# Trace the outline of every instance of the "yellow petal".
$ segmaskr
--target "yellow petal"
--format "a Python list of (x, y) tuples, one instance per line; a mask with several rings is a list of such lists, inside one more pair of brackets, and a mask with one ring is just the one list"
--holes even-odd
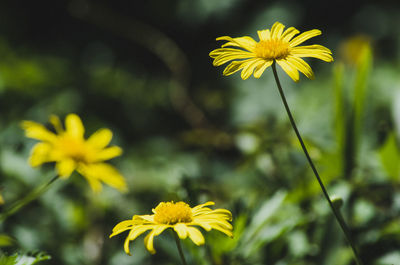
[(62, 126), (61, 122), (58, 116), (54, 115), (51, 115), (50, 118), (50, 122), (53, 126), (58, 134), (63, 133), (64, 131), (63, 127)]
[(314, 30), (311, 30), (304, 32), (293, 39), (289, 42), (290, 47), (294, 47), (313, 37), (317, 36), (321, 34), (321, 31), (316, 29), (312, 29)]
[(187, 227), (187, 231), (189, 235), (189, 237), (196, 245), (200, 245), (204, 244), (205, 240), (202, 234), (197, 228), (191, 227)]
[(100, 193), (102, 190), (102, 185), (100, 181), (96, 178), (92, 177), (88, 177), (87, 175), (81, 174), (85, 177), (94, 193)]
[(332, 62), (333, 58), (329, 49), (323, 46), (319, 45), (311, 45), (307, 46), (302, 46), (296, 47), (291, 49), (291, 54), (297, 57), (310, 57), (320, 59), (327, 62)]
[(255, 46), (257, 42), (252, 38), (248, 36), (234, 38), (227, 36), (223, 36), (216, 39), (217, 40), (225, 40), (229, 42), (223, 45), (221, 47), (232, 46), (240, 47), (247, 50), (251, 52), (254, 51)]
[(267, 29), (265, 30), (263, 30), (257, 31), (260, 41), (264, 41), (270, 39), (271, 37), (270, 31)]
[(111, 146), (113, 147), (106, 148), (97, 152), (95, 155), (95, 162), (107, 160), (111, 159), (122, 154), (122, 150), (121, 148), (116, 146)]
[(132, 220), (124, 220), (126, 221), (122, 221), (115, 226), (112, 231), (112, 234), (110, 234), (110, 238), (125, 231), (133, 228), (133, 225), (135, 225), (135, 222)]
[(255, 68), (259, 66), (260, 65), (261, 65), (266, 61), (263, 59), (255, 59), (251, 61), (247, 63), (246, 63), (243, 69), (241, 74), (241, 78), (244, 80), (248, 79), (253, 73)]
[(300, 58), (293, 56), (289, 56), (287, 59), (288, 63), (292, 64), (292, 66), (296, 68), (301, 72), (308, 78), (310, 79), (314, 79), (314, 75), (312, 70), (310, 66), (303, 60)]
[(293, 37), (294, 36), (299, 33), (300, 33), (297, 29), (293, 27), (289, 27), (282, 35), (281, 38), (283, 42), (289, 42)]
[(42, 125), (38, 123), (30, 121), (24, 121), (21, 123), (21, 127), (25, 130), (25, 134), (27, 137), (47, 142), (52, 142), (56, 141), (57, 137), (54, 133), (51, 132)]
[(212, 223), (211, 225), (213, 229), (217, 230), (225, 234), (230, 237), (233, 237), (232, 229), (233, 229), (231, 225), (228, 223), (225, 224), (227, 225), (223, 225), (220, 223)]
[(95, 164), (88, 164), (86, 165), (80, 164), (78, 168), (78, 172), (85, 177), (88, 181), (93, 191), (97, 192), (101, 191), (101, 186), (100, 181), (101, 181), (108, 185), (121, 191), (126, 191), (127, 188), (125, 180), (121, 174), (112, 166), (108, 164), (104, 163), (97, 163)]
[(88, 138), (87, 143), (96, 148), (100, 148), (99, 149), (106, 147), (110, 142), (112, 138), (112, 134), (111, 130), (104, 128), (99, 130), (94, 133)]
[(226, 48), (222, 48), (218, 50), (218, 55), (216, 55), (217, 53), (210, 53), (210, 56), (214, 58), (213, 65), (215, 66), (219, 66), (228, 62), (232, 60), (238, 60), (243, 59), (254, 58), (255, 54), (245, 51), (237, 49)]
[(126, 253), (130, 254), (129, 247), (129, 241), (133, 241), (134, 240), (139, 236), (148, 230), (152, 229), (155, 227), (152, 225), (140, 225), (133, 228), (132, 229), (126, 239), (127, 242), (128, 240), (128, 243), (125, 242), (124, 249)]
[(269, 60), (271, 61), (263, 61), (265, 62), (257, 67), (256, 68), (254, 72), (254, 77), (256, 78), (260, 78), (262, 74), (265, 70), (267, 68), (272, 65), (273, 61), (274, 60)]
[(164, 225), (158, 225), (145, 237), (144, 242), (146, 248), (151, 254), (155, 254), (156, 252), (154, 248), (153, 242), (154, 240), (154, 236), (156, 236), (163, 232), (165, 229), (169, 227), (170, 226)]
[[(231, 75), (240, 70), (244, 67), (245, 62), (249, 61), (248, 60), (245, 60), (241, 61), (234, 61), (232, 62), (224, 69), (223, 74), (225, 76)], [(249, 60), (251, 60), (250, 58)]]
[(61, 178), (68, 178), (76, 168), (76, 164), (74, 160), (70, 159), (64, 159), (60, 161), (59, 160), (56, 164), (56, 167), (57, 171)]
[(279, 22), (275, 22), (272, 27), (271, 30), (271, 38), (274, 39), (280, 39), (283, 31), (285, 27), (284, 25)]
[(179, 238), (184, 239), (187, 237), (188, 232), (188, 228), (185, 224), (181, 223), (179, 223), (175, 225), (174, 224), (173, 228), (176, 232), (178, 234)]
[(284, 60), (276, 60), (276, 61), (287, 74), (296, 82), (300, 81), (299, 80), (299, 75), (298, 70), (294, 68)]
[(83, 138), (84, 136), (84, 132), (85, 130), (81, 120), (78, 115), (74, 114), (68, 114), (65, 120), (66, 133), (74, 137), (79, 138)]
[(53, 148), (51, 144), (43, 142), (39, 143), (38, 143), (33, 147), (30, 158), (29, 157), (29, 162), (32, 167), (36, 167), (42, 164), (48, 162), (53, 161), (55, 161), (51, 159), (51, 155), (50, 155)]
[(133, 230), (131, 230), (126, 238), (124, 242), (124, 251), (129, 255), (131, 255), (129, 247), (129, 244), (131, 240), (129, 238), (130, 236), (133, 232)]
[[(192, 214), (194, 215), (198, 214), (201, 210), (203, 208), (207, 206), (215, 205), (215, 203), (211, 201), (208, 201), (208, 202), (198, 205), (192, 208)], [(207, 209), (209, 209), (208, 207)]]

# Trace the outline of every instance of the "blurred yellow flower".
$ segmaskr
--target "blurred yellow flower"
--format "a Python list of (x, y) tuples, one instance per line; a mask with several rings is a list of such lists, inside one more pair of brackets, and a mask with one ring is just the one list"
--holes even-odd
[(371, 50), (372, 45), (371, 44), (371, 39), (369, 36), (363, 35), (356, 35), (349, 38), (343, 42), (339, 45), (339, 51), (342, 59), (347, 63), (351, 65), (355, 65), (359, 64), (366, 50)]
[(131, 220), (122, 221), (114, 227), (110, 238), (125, 231), (130, 230), (124, 244), (124, 249), (126, 253), (130, 255), (129, 242), (134, 240), (140, 235), (148, 230), (151, 230), (144, 239), (145, 246), (150, 253), (154, 254), (155, 250), (153, 244), (154, 237), (160, 234), (166, 229), (171, 228), (176, 232), (180, 239), (184, 239), (188, 236), (196, 245), (200, 245), (204, 244), (205, 240), (201, 232), (193, 226), (199, 226), (208, 231), (215, 229), (231, 237), (233, 236), (232, 231), (232, 225), (228, 222), (232, 220), (231, 211), (224, 209), (217, 209), (213, 210), (205, 206), (214, 205), (214, 202), (209, 202), (196, 206), (192, 208), (187, 204), (183, 202), (160, 202), (156, 208), (152, 210), (153, 215), (134, 215)]
[(3, 205), (5, 202), (1, 194), (0, 195), (0, 205)]
[(241, 78), (244, 80), (248, 78), (254, 73), (254, 78), (259, 78), (265, 70), (275, 62), (296, 82), (299, 80), (299, 71), (303, 73), (307, 78), (313, 79), (314, 76), (311, 68), (301, 57), (311, 57), (320, 59), (327, 62), (332, 62), (333, 60), (331, 51), (326, 47), (319, 45), (298, 46), (298, 45), (311, 38), (321, 34), (320, 30), (315, 29), (307, 31), (295, 37), (299, 32), (296, 28), (292, 27), (284, 30), (285, 26), (279, 22), (275, 22), (270, 31), (269, 29), (258, 31), (259, 42), (248, 36), (234, 38), (227, 36), (223, 36), (216, 39), (217, 40), (228, 41), (219, 48), (214, 50), (210, 53), (210, 57), (214, 58), (213, 65), (218, 66), (222, 65), (230, 61), (232, 61), (225, 69), (223, 74), (227, 76), (241, 70)]
[(56, 170), (61, 178), (68, 178), (72, 173), (75, 170), (85, 177), (94, 191), (99, 192), (102, 188), (101, 181), (121, 191), (126, 190), (126, 184), (122, 175), (112, 165), (102, 162), (121, 155), (122, 149), (116, 146), (106, 147), (110, 142), (112, 138), (112, 132), (108, 129), (101, 129), (97, 131), (85, 141), (84, 134), (85, 130), (80, 118), (75, 114), (68, 114), (65, 120), (65, 131), (58, 116), (51, 116), (50, 121), (55, 129), (56, 133), (51, 132), (42, 125), (32, 121), (23, 121), (22, 126), (27, 137), (40, 140), (33, 148), (29, 160), (31, 166), (36, 167), (47, 162), (56, 162)]

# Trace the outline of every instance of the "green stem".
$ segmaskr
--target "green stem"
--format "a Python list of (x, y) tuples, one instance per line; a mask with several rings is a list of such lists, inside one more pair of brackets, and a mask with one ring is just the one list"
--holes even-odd
[(2, 222), (10, 216), (17, 212), (19, 210), (26, 205), (32, 201), (38, 198), (42, 193), (46, 191), (49, 186), (60, 176), (56, 175), (51, 179), (47, 182), (39, 186), (35, 189), (26, 195), (26, 196), (15, 202), (7, 209), (2, 213), (0, 215), (0, 222)]
[(278, 88), (281, 97), (285, 108), (292, 126), (299, 141), (307, 159), (318, 182), (327, 201), (346, 238), (352, 249), (357, 265), (361, 265), (363, 264), (360, 258), (354, 243), (351, 237), (350, 231), (343, 218), (341, 214), (338, 210), (333, 204), (315, 166), (314, 165), (300, 134), (298, 130), (288, 104), (285, 97), (284, 93), (279, 80), (276, 68), (276, 64), (275, 61), (272, 65), (273, 72)]
[(186, 265), (187, 265), (183, 252), (180, 242), (180, 240), (176, 232), (174, 230), (173, 232), (174, 236), (178, 251), (183, 264)]

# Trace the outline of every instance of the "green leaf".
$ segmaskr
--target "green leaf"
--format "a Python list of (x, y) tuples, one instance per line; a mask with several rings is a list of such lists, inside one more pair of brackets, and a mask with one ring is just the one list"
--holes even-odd
[(385, 142), (383, 146), (379, 149), (378, 153), (383, 167), (386, 172), (391, 179), (398, 179), (399, 174), (400, 170), (400, 152), (396, 142), (396, 137), (394, 133), (390, 133)]

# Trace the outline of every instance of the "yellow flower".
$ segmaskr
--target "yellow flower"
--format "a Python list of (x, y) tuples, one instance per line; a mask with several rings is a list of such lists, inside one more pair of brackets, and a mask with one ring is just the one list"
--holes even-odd
[(228, 222), (233, 219), (229, 210), (222, 209), (213, 210), (205, 206), (214, 205), (214, 202), (209, 202), (196, 206), (192, 208), (187, 204), (183, 202), (161, 202), (153, 211), (154, 215), (134, 215), (131, 220), (122, 221), (114, 227), (110, 238), (125, 231), (130, 230), (124, 244), (124, 249), (126, 253), (130, 255), (129, 242), (135, 240), (138, 236), (147, 231), (151, 230), (144, 239), (145, 246), (150, 253), (154, 254), (155, 250), (153, 244), (154, 237), (162, 233), (165, 229), (172, 228), (177, 234), (179, 238), (184, 239), (188, 236), (196, 245), (200, 245), (204, 244), (205, 240), (201, 232), (193, 226), (199, 226), (208, 231), (215, 229), (231, 237), (233, 236), (232, 231), (232, 225)]
[(232, 61), (225, 69), (223, 75), (230, 75), (242, 69), (241, 78), (244, 80), (248, 78), (254, 73), (254, 78), (259, 78), (265, 70), (275, 62), (296, 82), (299, 80), (299, 71), (303, 73), (307, 78), (313, 79), (314, 76), (311, 68), (301, 57), (311, 57), (320, 59), (327, 62), (332, 62), (333, 60), (331, 51), (326, 47), (319, 45), (298, 46), (298, 45), (311, 38), (321, 34), (320, 30), (315, 29), (307, 31), (295, 37), (300, 32), (292, 26), (284, 31), (285, 26), (279, 22), (275, 22), (270, 31), (269, 29), (258, 31), (259, 42), (248, 36), (234, 38), (227, 36), (220, 37), (215, 40), (223, 40), (228, 42), (210, 53), (210, 57), (214, 58), (213, 65), (218, 66), (222, 65), (230, 61)]
[(5, 202), (1, 194), (0, 195), (0, 205), (3, 205)]
[(41, 141), (33, 147), (29, 161), (32, 167), (36, 167), (47, 162), (56, 162), (56, 170), (61, 178), (68, 178), (72, 173), (75, 170), (85, 177), (94, 191), (99, 192), (102, 188), (101, 181), (121, 191), (126, 190), (126, 184), (124, 179), (117, 169), (103, 161), (108, 160), (122, 154), (122, 149), (116, 146), (106, 147), (112, 139), (112, 132), (108, 129), (101, 129), (97, 131), (85, 141), (84, 134), (85, 130), (80, 118), (75, 114), (68, 114), (65, 120), (65, 131), (58, 116), (51, 116), (50, 121), (55, 129), (56, 133), (51, 132), (42, 125), (32, 121), (23, 121), (21, 125), (25, 131), (26, 136)]

